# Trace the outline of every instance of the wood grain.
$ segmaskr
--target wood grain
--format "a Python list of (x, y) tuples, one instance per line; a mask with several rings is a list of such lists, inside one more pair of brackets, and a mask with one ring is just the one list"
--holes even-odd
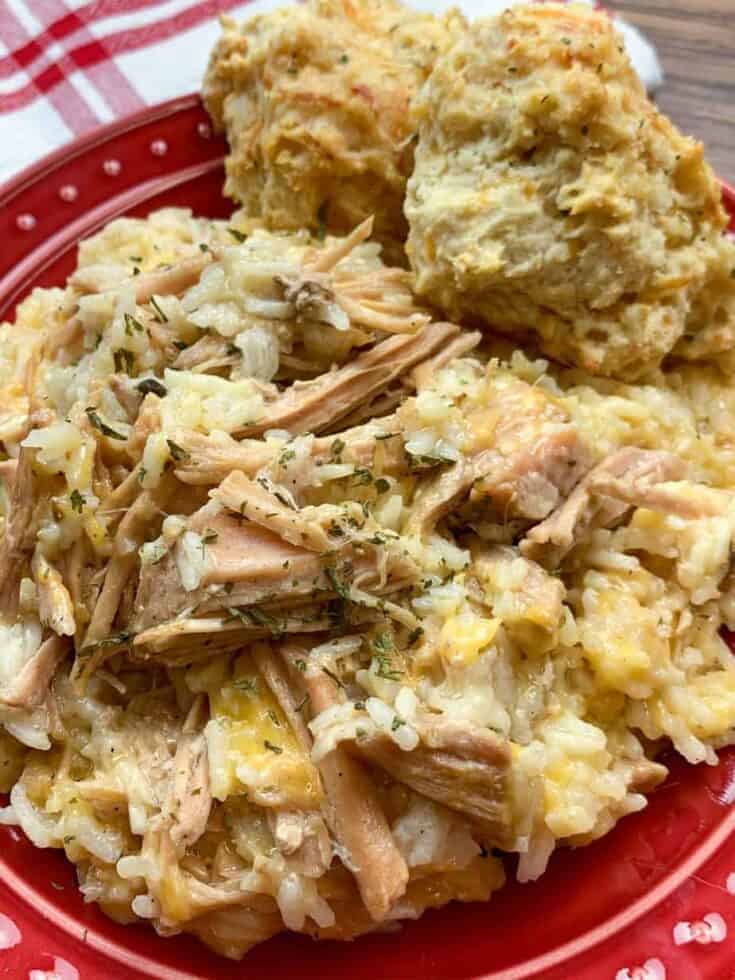
[(605, 7), (621, 14), (642, 29), (658, 50), (666, 76), (664, 85), (655, 98), (658, 104), (684, 132), (703, 140), (708, 159), (720, 177), (735, 184), (735, 0), (605, 0)]

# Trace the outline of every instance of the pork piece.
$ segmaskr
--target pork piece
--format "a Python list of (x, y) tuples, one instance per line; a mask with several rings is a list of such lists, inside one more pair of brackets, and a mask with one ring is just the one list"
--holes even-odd
[(429, 478), (419, 489), (413, 502), (405, 533), (423, 536), (431, 532), (436, 524), (452, 510), (468, 493), (475, 479), (475, 472), (471, 461), (460, 459), (437, 475)]
[(475, 550), (470, 568), (471, 576), (470, 582), (477, 584), (475, 599), (491, 606), (494, 615), (502, 619), (504, 625), (512, 634), (529, 648), (539, 652), (551, 649), (557, 643), (557, 631), (562, 621), (566, 591), (563, 582), (534, 561), (521, 556), (516, 548), (499, 545)]
[(368, 734), (350, 744), (350, 750), (389, 773), (394, 779), (405, 783), (417, 792), (468, 817), (482, 829), (488, 840), (500, 847), (511, 847), (513, 835), (511, 829), (506, 777), (510, 762), (510, 752), (507, 744), (491, 731), (466, 721), (453, 721), (433, 716), (426, 713), (413, 724), (422, 740), (411, 752), (403, 750), (385, 734)]
[(355, 247), (370, 238), (373, 231), (374, 221), (373, 216), (368, 216), (358, 224), (345, 236), (336, 238), (332, 243), (314, 250), (311, 254), (307, 252), (304, 263), (310, 274), (319, 274), (332, 272), (342, 259), (347, 257)]
[(180, 481), (190, 485), (212, 486), (220, 483), (233, 471), (240, 471), (252, 476), (278, 456), (280, 450), (276, 444), (254, 439), (245, 439), (238, 441), (223, 433), (210, 436), (191, 430), (175, 430), (172, 440), (187, 454), (177, 463), (175, 474)]
[(428, 358), (459, 333), (459, 327), (446, 323), (432, 323), (416, 334), (393, 336), (377, 344), (345, 366), (310, 381), (295, 382), (278, 398), (269, 405), (263, 418), (241, 430), (238, 435), (257, 436), (270, 429), (285, 429), (294, 434), (320, 431), (344, 417), (365, 400), (373, 397), (420, 362)]
[(144, 396), (137, 388), (134, 381), (126, 374), (117, 373), (109, 376), (107, 383), (114, 396), (126, 413), (128, 423), (133, 424), (137, 417)]
[(323, 431), (325, 435), (334, 435), (348, 428), (360, 426), (373, 420), (381, 421), (387, 416), (392, 415), (397, 407), (403, 402), (409, 393), (405, 383), (408, 379), (404, 377), (397, 383), (386, 390), (381, 392), (374, 398), (358, 405), (346, 415), (326, 427)]
[[(233, 472), (209, 495), (233, 512), (260, 526), (267, 528), (289, 543), (319, 553), (330, 551), (335, 548), (335, 538), (339, 539), (340, 548), (349, 541), (366, 535), (361, 533), (368, 522), (359, 504), (348, 502), (340, 506), (327, 504), (297, 508), (278, 488), (271, 490), (263, 479), (252, 480), (240, 472)], [(371, 530), (375, 533), (379, 528), (371, 523)]]
[(136, 276), (127, 276), (127, 268), (119, 265), (111, 264), (95, 264), (77, 269), (67, 282), (80, 293), (98, 293), (129, 286), (133, 286), (135, 290), (135, 300), (137, 304), (147, 303), (154, 295), (178, 295), (196, 283), (205, 267), (212, 261), (210, 252), (200, 252), (165, 268), (144, 272)]
[[(313, 552), (288, 544), (271, 532), (252, 523), (243, 523), (224, 512), (211, 517), (206, 515), (206, 533), (211, 543), (202, 545), (203, 574), (198, 586), (187, 591), (182, 584), (175, 555), (170, 554), (156, 564), (142, 567), (135, 607), (134, 630), (140, 630), (164, 623), (186, 610), (196, 608), (197, 614), (229, 608), (250, 606), (282, 595), (305, 601), (318, 589), (328, 590), (330, 584), (322, 576), (322, 563)], [(190, 527), (196, 534), (198, 522), (190, 521)], [(211, 592), (209, 586), (220, 585), (220, 592)], [(232, 588), (225, 592), (224, 586), (232, 582)], [(204, 524), (198, 530), (205, 531)]]
[[(133, 629), (137, 631), (159, 625), (194, 606), (199, 614), (227, 609), (233, 617), (263, 626), (263, 615), (249, 607), (286, 599), (291, 605), (313, 605), (336, 596), (349, 599), (349, 588), (370, 589), (382, 595), (410, 585), (419, 573), (414, 563), (401, 549), (397, 539), (375, 538), (380, 525), (359, 511), (361, 523), (357, 528), (351, 507), (339, 508), (329, 505), (293, 510), (240, 473), (233, 473), (214, 494), (222, 492), (236, 514), (216, 509), (216, 499), (189, 518), (188, 531), (200, 536), (198, 540), (185, 533), (174, 551), (157, 564), (142, 568), (136, 601)], [(196, 575), (188, 590), (182, 582), (182, 571)], [(320, 546), (326, 529), (327, 555)], [(247, 496), (254, 485), (258, 495)], [(184, 549), (194, 547), (193, 557)], [(271, 626), (274, 632), (282, 631), (280, 626)]]
[(338, 293), (340, 309), (355, 326), (362, 327), (377, 331), (396, 334), (410, 334), (421, 327), (425, 326), (431, 319), (427, 314), (418, 312), (413, 309), (405, 310), (400, 308), (395, 312), (388, 309), (380, 309), (375, 302), (362, 301), (349, 295), (345, 288)]
[[(455, 721), (418, 707), (408, 722), (419, 738), (415, 749), (402, 748), (388, 735), (368, 724), (356, 734), (349, 728), (342, 744), (350, 752), (383, 769), (399, 782), (403, 782), (419, 793), (469, 817), (482, 829), (484, 836), (499, 846), (510, 847), (513, 839), (506, 779), (511, 760), (509, 744), (492, 731), (468, 721)], [(334, 684), (322, 683), (319, 699), (310, 698), (314, 716), (342, 702), (342, 696)], [(322, 672), (309, 667), (301, 676), (327, 678)]]
[(554, 566), (594, 527), (608, 527), (619, 521), (633, 505), (654, 506), (657, 499), (661, 501), (658, 485), (677, 478), (683, 474), (686, 464), (678, 457), (666, 452), (626, 447), (615, 452), (591, 470), (561, 506), (545, 520), (531, 529), (519, 546), (523, 555), (538, 561), (547, 566)]
[[(282, 649), (287, 652), (283, 654), (268, 643), (255, 643), (252, 648), (252, 656), (267, 685), (278, 702), (302, 748), (309, 754), (312, 746), (312, 738), (300, 709), (304, 706), (304, 698), (295, 688), (289, 677), (284, 661), (292, 663), (301, 656), (296, 650), (304, 648), (295, 641), (289, 644), (282, 644)], [(290, 660), (286, 655), (290, 650)]]
[(149, 392), (144, 398), (139, 408), (134, 424), (127, 441), (127, 447), (132, 461), (137, 461), (143, 453), (148, 437), (161, 430), (160, 399), (156, 394)]
[(565, 411), (544, 391), (507, 373), (491, 380), (491, 395), (487, 409), (482, 409), (469, 421), (487, 426), (485, 415), (490, 415), (492, 423), (484, 439), (489, 445), (484, 449), (480, 448), (483, 440), (478, 440), (478, 450), (474, 456), (475, 480), (470, 497), (472, 503), (490, 503), (501, 518), (519, 518), (537, 521), (547, 516), (570, 491), (590, 466), (590, 455)]
[(590, 465), (589, 455), (567, 413), (543, 391), (503, 371), (488, 382), (487, 403), (479, 407), (463, 405), (462, 410), (473, 438), (462, 459), (429, 479), (418, 491), (412, 510), (409, 526), (414, 533), (426, 534), (443, 517), (468, 498), (472, 509), (491, 510), (496, 518), (506, 523), (509, 519), (542, 520), (571, 489)]
[(17, 470), (18, 466), (18, 459), (10, 457), (0, 461), (0, 481), (5, 485), (7, 493), (10, 494)]
[(168, 267), (143, 273), (132, 278), (132, 283), (135, 288), (135, 295), (136, 303), (141, 304), (148, 302), (154, 295), (179, 295), (199, 281), (202, 272), (212, 259), (210, 251), (200, 251), (196, 254), (188, 257)]
[[(189, 430), (176, 430), (173, 439), (188, 455), (178, 463), (175, 472), (177, 479), (187, 484), (208, 486), (220, 484), (234, 469), (253, 477), (266, 466), (285, 460), (280, 466), (285, 475), (284, 483), (288, 482), (289, 465), (286, 459), (291, 446), (254, 439), (236, 440), (222, 433), (211, 437)], [(340, 431), (338, 435), (314, 437), (310, 449), (311, 458), (316, 465), (337, 461), (354, 464), (363, 468), (372, 468), (379, 450), (381, 471), (392, 476), (408, 472), (408, 461), (403, 449), (403, 441), (394, 417), (386, 417), (377, 421)]]
[(454, 359), (462, 357), (478, 346), (483, 337), (480, 331), (471, 332), (463, 331), (460, 335), (449, 342), (445, 347), (432, 357), (418, 365), (410, 374), (410, 379), (415, 388), (420, 389), (429, 385), (438, 371), (445, 367)]
[(339, 519), (349, 516), (337, 506), (330, 506), (297, 508), (282, 492), (270, 490), (265, 481), (252, 480), (239, 471), (228, 476), (218, 488), (211, 492), (211, 497), (220, 502), (231, 511), (258, 525), (269, 529), (285, 542), (320, 553), (330, 549), (330, 541), (326, 525), (337, 520), (336, 529), (344, 534), (343, 526)]
[(63, 572), (65, 584), (71, 598), (75, 616), (76, 630), (82, 631), (91, 617), (91, 610), (96, 598), (91, 587), (91, 581), (95, 571), (95, 567), (91, 557), (91, 546), (85, 535), (77, 539), (65, 555)]
[(241, 356), (239, 351), (232, 352), (232, 344), (224, 338), (217, 335), (208, 333), (191, 345), (180, 352), (171, 366), (177, 370), (189, 370), (201, 373), (205, 373), (236, 365), (239, 361)]
[(637, 481), (630, 482), (624, 477), (606, 476), (602, 474), (594, 492), (601, 496), (608, 496), (633, 506), (643, 506), (687, 520), (697, 520), (709, 517), (722, 516), (726, 511), (730, 502), (729, 491), (713, 488), (686, 480), (663, 480), (655, 485), (642, 487)]
[(142, 493), (140, 470), (137, 466), (106, 496), (100, 506), (100, 512), (108, 520), (108, 526), (116, 524)]
[(334, 265), (370, 236), (372, 221), (367, 219), (342, 240), (317, 250), (308, 248), (302, 258), (302, 267), (276, 274), (272, 280), (281, 290), (282, 298), (279, 304), (286, 319), (326, 324), (342, 332), (352, 327), (361, 332), (365, 330), (389, 333), (412, 334), (428, 324), (432, 317), (417, 306), (411, 289), (412, 279), (405, 269), (382, 266), (370, 269), (338, 268)]
[(76, 630), (73, 602), (70, 595), (63, 582), (60, 572), (50, 564), (37, 548), (32, 560), (31, 567), (38, 593), (39, 615), (42, 624), (50, 628), (58, 635), (73, 636)]
[[(541, 520), (566, 496), (590, 465), (590, 454), (565, 410), (552, 395), (504, 370), (490, 371), (477, 399), (459, 399), (457, 406), (462, 415), (466, 434), (462, 460), (424, 480), (416, 496), (410, 521), (413, 533), (426, 534), (445, 515), (460, 508), (463, 523), (472, 523), (477, 516), (506, 525), (512, 521), (524, 522)], [(398, 422), (415, 429), (414, 404), (412, 399), (397, 411)]]
[(206, 741), (202, 731), (205, 712), (205, 695), (198, 695), (189, 711), (178, 740), (169, 795), (164, 810), (170, 817), (172, 824), (170, 831), (171, 838), (177, 849), (186, 849), (195, 843), (204, 832), (209, 818), (212, 802)]
[(20, 583), (24, 568), (35, 543), (34, 509), (37, 495), (37, 482), (33, 472), (33, 461), (36, 450), (21, 447), (10, 496), (8, 514), (3, 535), (0, 541), (0, 612), (10, 621), (14, 619), (18, 611)]
[(70, 651), (71, 645), (67, 638), (52, 634), (42, 644), (0, 694), (0, 703), (14, 707), (29, 709), (37, 707), (46, 699), (51, 681), (58, 666)]
[(115, 534), (112, 556), (108, 564), (103, 585), (95, 606), (84, 640), (85, 647), (93, 647), (109, 636), (122, 598), (124, 588), (138, 561), (138, 550), (155, 527), (162, 519), (162, 510), (175, 488), (175, 480), (171, 474), (165, 474), (157, 488), (142, 493), (122, 519)]
[[(325, 703), (326, 692), (318, 685), (319, 677), (303, 677), (297, 666), (301, 659), (308, 657), (308, 648), (298, 641), (282, 644), (278, 655), (269, 644), (258, 644), (253, 647), (253, 656), (258, 668), (287, 718), (302, 747), (307, 753), (311, 752), (312, 738), (304, 719), (302, 708), (310, 701), (313, 693), (317, 703)], [(334, 810), (342, 787), (339, 783), (335, 786), (331, 767), (327, 765), (327, 779), (325, 783), (325, 792), (332, 792), (332, 798), (324, 809), (324, 816), (335, 836), (346, 846), (340, 836)], [(360, 872), (359, 877), (370, 899), (370, 906), (375, 908), (376, 902), (384, 904), (378, 885), (370, 878), (368, 872)], [(384, 837), (379, 849), (380, 856), (390, 856), (390, 867), (402, 876), (402, 872), (392, 852), (392, 838)], [(368, 800), (369, 808), (374, 814), (371, 819), (378, 822), (382, 836), (386, 830), (380, 818), (380, 807), (371, 786)], [(303, 698), (297, 691), (284, 666), (284, 660), (297, 669), (299, 684), (308, 690)], [(359, 851), (362, 843), (359, 827), (348, 827), (345, 837), (351, 839)], [(349, 769), (354, 764), (339, 748), (335, 754)], [(324, 856), (323, 846), (318, 853)]]
[[(325, 817), (345, 856), (345, 862), (354, 875), (365, 907), (376, 922), (382, 921), (405, 892), (409, 874), (407, 866), (397, 847), (368, 772), (340, 747), (322, 759), (318, 765), (326, 796)], [(334, 702), (333, 683), (323, 672), (306, 670), (302, 678), (314, 712), (325, 710)], [(308, 656), (308, 649), (297, 643), (281, 645), (281, 654), (293, 670), (298, 670), (296, 661)]]
[(559, 502), (564, 499), (589, 466), (589, 457), (577, 434), (571, 427), (540, 438), (533, 449), (523, 449), (520, 439), (517, 452), (503, 452), (492, 450), (482, 453), (475, 463), (476, 478), (470, 496), (471, 503), (490, 502), (497, 514), (505, 519), (541, 520), (550, 513)]
[(171, 665), (186, 664), (210, 658), (216, 654), (238, 650), (248, 643), (277, 635), (296, 633), (303, 634), (326, 631), (331, 625), (327, 609), (317, 606), (304, 606), (294, 613), (279, 607), (266, 606), (252, 610), (252, 620), (248, 620), (247, 611), (236, 610), (223, 616), (208, 616), (197, 618), (183, 616), (143, 630), (134, 637), (131, 655), (137, 662), (150, 660)]
[(0, 411), (0, 439), (4, 442), (17, 443), (24, 439), (29, 430), (29, 415), (18, 412)]

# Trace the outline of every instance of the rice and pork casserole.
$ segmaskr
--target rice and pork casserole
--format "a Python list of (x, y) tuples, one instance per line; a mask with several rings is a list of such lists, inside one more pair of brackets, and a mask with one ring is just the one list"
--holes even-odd
[[(468, 39), (439, 63), (422, 92), (417, 171), (409, 183), (409, 262), (386, 264), (368, 217), (347, 234), (277, 229), (243, 211), (224, 223), (168, 208), (143, 219), (119, 218), (79, 246), (78, 266), (64, 288), (36, 289), (0, 329), (0, 789), (10, 794), (0, 822), (19, 825), (36, 846), (60, 848), (76, 866), (82, 895), (121, 923), (146, 920), (162, 935), (190, 932), (231, 958), (284, 929), (346, 940), (450, 902), (487, 900), (504, 882), (503, 852), (516, 855), (519, 880), (537, 879), (555, 848), (586, 845), (637, 810), (666, 775), (660, 752), (670, 746), (690, 763), (716, 764), (716, 750), (735, 741), (735, 662), (724, 636), (735, 624), (735, 580), (731, 568), (735, 523), (735, 255), (716, 183), (695, 144), (664, 129), (686, 160), (657, 194), (679, 280), (626, 286), (603, 315), (552, 307), (543, 265), (504, 268), (458, 237), (471, 220), (435, 169), (436, 133), (421, 144), (433, 89), (447, 84), (450, 57), (457, 71), (485, 71), (484, 54)], [(640, 227), (651, 208), (597, 174), (586, 213), (583, 191), (556, 216), (568, 277), (594, 235), (620, 244), (619, 223)], [(673, 317), (633, 368), (620, 341), (641, 315), (647, 330), (664, 307)], [(495, 258), (513, 251), (513, 227), (529, 229), (521, 215), (476, 232)], [(515, 326), (540, 303), (553, 320), (553, 333), (519, 333)], [(527, 86), (557, 83), (520, 65), (507, 86)], [(471, 303), (447, 271), (465, 261), (473, 282)], [(492, 317), (513, 294), (519, 301), (495, 333)], [(531, 29), (503, 15), (489, 35)], [(497, 160), (496, 189), (519, 174)], [(546, 155), (538, 185), (552, 195)], [(584, 335), (559, 339), (579, 316)], [(574, 72), (574, 33), (562, 46)], [(537, 166), (522, 147), (520, 166)], [(602, 200), (619, 209), (605, 220)], [(604, 15), (577, 11), (595, 25)]]

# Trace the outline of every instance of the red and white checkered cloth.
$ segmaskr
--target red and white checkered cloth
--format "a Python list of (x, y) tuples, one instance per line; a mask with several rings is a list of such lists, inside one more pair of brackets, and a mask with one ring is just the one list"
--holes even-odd
[[(0, 183), (57, 148), (96, 127), (155, 103), (199, 89), (209, 52), (219, 34), (217, 16), (225, 12), (239, 19), (276, 6), (279, 0), (67, 0), (0, 0)], [(662, 79), (655, 52), (638, 33), (621, 22), (635, 66), (651, 89)], [(509, 4), (509, 0), (453, 0), (469, 17), (493, 13)], [(455, 4), (448, 0), (415, 0), (413, 6), (435, 11)]]

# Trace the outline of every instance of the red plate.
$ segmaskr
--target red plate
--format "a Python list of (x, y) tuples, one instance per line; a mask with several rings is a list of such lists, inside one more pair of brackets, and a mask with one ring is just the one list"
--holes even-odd
[[(279, 974), (294, 978), (370, 980), (455, 980), (542, 977), (546, 980), (657, 980), (691, 978), (718, 980), (735, 977), (735, 845), (728, 841), (735, 828), (735, 749), (728, 749), (717, 767), (690, 767), (674, 758), (668, 781), (654, 793), (645, 811), (626, 818), (605, 839), (577, 852), (556, 852), (546, 875), (533, 885), (510, 884), (488, 904), (454, 905), (405, 925), (400, 932), (374, 935), (348, 944), (316, 943), (299, 936), (281, 936), (253, 950), (239, 966), (220, 959), (186, 936), (161, 940), (148, 928), (118, 926), (80, 898), (72, 868), (58, 851), (36, 849), (15, 829), (0, 828), (0, 975), (25, 979), (31, 969), (55, 970), (62, 980), (82, 978), (263, 978)], [(101, 130), (45, 160), (0, 192), (0, 318), (9, 318), (16, 302), (36, 286), (60, 285), (73, 268), (77, 241), (120, 214), (143, 215), (163, 205), (185, 205), (202, 215), (227, 216), (233, 208), (221, 195), (223, 143), (213, 135), (197, 96), (176, 100)], [(725, 187), (725, 201), (735, 217), (735, 192)], [(514, 862), (508, 861), (511, 882)]]

